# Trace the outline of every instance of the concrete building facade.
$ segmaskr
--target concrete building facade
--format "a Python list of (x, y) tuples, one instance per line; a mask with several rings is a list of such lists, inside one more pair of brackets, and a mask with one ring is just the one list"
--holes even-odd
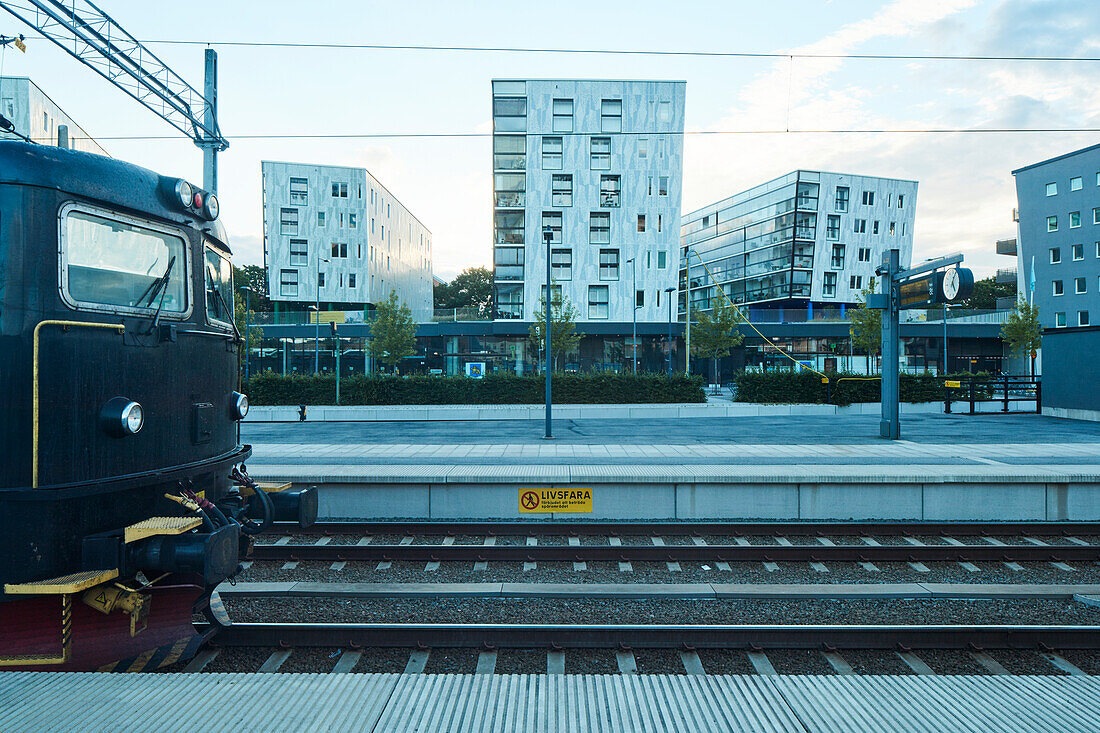
[[(67, 127), (68, 148), (81, 151), (107, 156), (107, 152), (82, 128), (77, 124), (32, 81), (26, 77), (0, 77), (0, 113), (14, 124), (16, 131), (41, 144), (59, 145), (59, 127)], [(18, 139), (10, 133), (0, 132), (0, 139)]]
[(430, 321), (433, 311), (432, 241), (430, 231), (366, 169), (271, 161), (263, 161), (264, 254), (271, 301), (288, 310), (302, 310), (320, 300), (323, 309), (349, 310), (364, 309), (387, 298), (391, 290), (410, 307), (417, 322)]
[(558, 80), (514, 80), (493, 80), (494, 272), (494, 317), (532, 321), (545, 289), (547, 254), (542, 232), (548, 227), (552, 233), (550, 264), (553, 284), (578, 310), (578, 322), (631, 322), (635, 315), (639, 322), (668, 321), (668, 288), (675, 287), (676, 244), (680, 214), (685, 81)]
[[(1100, 324), (1100, 145), (1095, 145), (1012, 171), (1017, 188), (1020, 292), (1039, 306), (1039, 319), (1044, 328), (1074, 328)], [(1034, 277), (1034, 294), (1030, 283)]]
[(683, 313), (689, 257), (692, 310), (709, 309), (712, 299), (719, 296), (718, 287), (736, 304), (764, 308), (841, 308), (858, 303), (863, 288), (869, 287), (886, 250), (899, 248), (903, 268), (911, 262), (918, 182), (913, 181), (818, 171), (798, 170), (682, 216), (679, 258), (679, 308)]

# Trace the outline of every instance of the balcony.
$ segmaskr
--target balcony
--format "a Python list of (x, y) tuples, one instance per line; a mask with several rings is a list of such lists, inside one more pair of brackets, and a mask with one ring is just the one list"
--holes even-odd
[(495, 195), (495, 206), (498, 208), (523, 208), (525, 204), (525, 192), (504, 192), (498, 191)]
[(600, 197), (600, 208), (616, 208), (620, 207), (620, 194), (617, 190), (612, 192), (601, 192)]
[(1000, 284), (1013, 283), (1013, 284), (1017, 282), (1017, 269), (1013, 267), (1014, 268), (1001, 268), (996, 271), (995, 282)]
[(1017, 256), (1017, 241), (1014, 237), (1010, 239), (1000, 240), (996, 241), (996, 253), (1002, 255)]

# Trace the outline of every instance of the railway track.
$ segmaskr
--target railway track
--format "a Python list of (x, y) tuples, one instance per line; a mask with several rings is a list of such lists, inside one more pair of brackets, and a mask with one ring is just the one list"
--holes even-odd
[(217, 631), (216, 645), (230, 647), (460, 647), (490, 649), (638, 648), (807, 649), (1013, 649), (1017, 650), (1100, 649), (1100, 626), (1032, 625), (745, 625), (703, 624), (548, 624), (417, 623), (411, 624), (378, 623), (236, 623)]

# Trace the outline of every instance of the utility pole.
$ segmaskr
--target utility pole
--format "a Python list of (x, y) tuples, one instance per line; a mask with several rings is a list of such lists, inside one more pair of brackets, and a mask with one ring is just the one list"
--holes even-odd
[(672, 359), (673, 344), (672, 317), (672, 308), (673, 302), (671, 296), (678, 290), (674, 287), (670, 287), (665, 289), (668, 302), (669, 314), (668, 350), (668, 370), (669, 380), (672, 381), (672, 372), (673, 368)]
[(948, 372), (948, 353), (947, 330), (947, 305), (945, 302), (943, 306), (943, 368), (942, 372), (945, 376)]
[(329, 262), (329, 259), (321, 257), (318, 251), (318, 257), (316, 273), (315, 289), (316, 294), (314, 312), (315, 310), (315, 366), (314, 375), (319, 374), (319, 338), (320, 312), (319, 308), (320, 266), (320, 262)]
[(886, 299), (886, 307), (882, 314), (882, 348), (883, 358), (881, 384), (881, 393), (882, 415), (880, 423), (880, 437), (892, 440), (900, 439), (899, 401), (900, 376), (898, 367), (899, 333), (898, 284), (895, 279), (900, 267), (898, 249), (891, 249), (884, 253), (883, 263), (877, 274), (883, 275), (883, 287), (882, 292)]
[(551, 380), (552, 366), (551, 343), (551, 320), (552, 302), (551, 279), (551, 246), (553, 235), (553, 230), (548, 227), (543, 230), (546, 247), (546, 294), (544, 299), (545, 331), (545, 420), (545, 430), (544, 439), (552, 439), (552, 421), (551, 417), (552, 409)]
[(691, 250), (689, 247), (685, 252), (686, 277), (685, 282), (685, 375), (690, 377), (690, 359), (691, 355), (690, 348), (691, 326), (691, 296), (690, 289), (691, 285), (690, 270), (690, 260)]
[(637, 375), (637, 339), (636, 324), (637, 302), (636, 275), (636, 258), (628, 258), (628, 263), (632, 264), (632, 293), (631, 297), (632, 307), (632, 363), (633, 373)]
[[(211, 130), (216, 128), (217, 111), (217, 52), (211, 48), (205, 49), (204, 122), (207, 129)], [(216, 195), (218, 186), (217, 169), (217, 153), (221, 146), (221, 142), (204, 133), (202, 139), (197, 145), (203, 150), (203, 183), (204, 189)]]

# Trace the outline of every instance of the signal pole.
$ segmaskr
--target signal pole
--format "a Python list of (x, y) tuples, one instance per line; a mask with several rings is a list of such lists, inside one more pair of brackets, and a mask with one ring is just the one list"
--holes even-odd
[[(205, 49), (204, 122), (208, 129), (215, 129), (217, 114), (217, 52), (211, 48)], [(219, 141), (204, 133), (202, 140), (198, 145), (203, 151), (203, 175), (204, 189), (216, 195), (218, 183), (217, 176), (217, 153), (220, 147)]]

